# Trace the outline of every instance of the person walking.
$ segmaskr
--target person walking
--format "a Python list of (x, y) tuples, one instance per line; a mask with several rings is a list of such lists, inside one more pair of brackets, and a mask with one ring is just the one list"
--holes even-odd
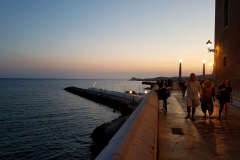
[(156, 85), (159, 86), (160, 86), (160, 84), (159, 80), (157, 80)]
[(185, 84), (186, 83), (186, 79), (185, 79), (182, 84), (181, 87), (183, 96), (185, 96), (185, 93), (187, 88)]
[(221, 114), (224, 106), (225, 104), (225, 119), (227, 124), (228, 122), (228, 117), (230, 104), (230, 100), (231, 98), (231, 103), (233, 103), (232, 92), (232, 88), (230, 86), (229, 80), (227, 79), (225, 79), (222, 84), (218, 87), (218, 89), (217, 93), (220, 93), (221, 95), (219, 100), (220, 104), (219, 115), (218, 119), (221, 121)]
[(201, 108), (204, 114), (204, 118), (206, 118), (206, 111), (208, 110), (210, 120), (211, 119), (213, 119), (211, 115), (213, 114), (213, 103), (212, 98), (214, 101), (215, 102), (213, 87), (213, 82), (209, 81), (211, 80), (207, 80), (202, 84), (202, 88), (203, 96), (201, 98)]
[(184, 118), (186, 119), (190, 118), (190, 115), (191, 109), (192, 107), (192, 118), (191, 118), (193, 121), (195, 120), (194, 116), (195, 112), (195, 107), (199, 106), (198, 105), (198, 92), (202, 95), (202, 90), (200, 84), (195, 78), (195, 74), (191, 72), (190, 77), (188, 81), (187, 80), (185, 84), (187, 87), (187, 96), (186, 100), (187, 108), (188, 115)]
[[(166, 102), (167, 96), (167, 91), (165, 86), (163, 83), (163, 86), (160, 86), (159, 84), (159, 89), (157, 90), (153, 90), (156, 91), (158, 94), (158, 107), (161, 101), (159, 100), (161, 100), (166, 104), (167, 104), (167, 100)], [(164, 108), (164, 104), (162, 110), (164, 110), (164, 114), (166, 114), (167, 108)]]
[(160, 88), (163, 87), (164, 83), (162, 79), (160, 81), (160, 85), (159, 86)]

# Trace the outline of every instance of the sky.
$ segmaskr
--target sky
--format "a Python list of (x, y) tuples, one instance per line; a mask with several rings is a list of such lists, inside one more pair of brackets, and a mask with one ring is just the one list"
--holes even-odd
[(206, 59), (206, 74), (211, 74), (213, 68), (209, 66), (209, 62), (214, 62), (214, 54), (207, 51), (206, 42), (210, 39), (214, 43), (215, 0), (209, 0), (104, 0), (24, 0), (0, 0), (0, 78), (53, 78), (76, 79), (130, 79), (131, 77), (144, 78), (152, 78), (162, 76), (170, 77), (179, 75), (179, 59), (182, 59), (182, 76), (188, 76), (191, 72), (201, 76), (203, 69), (203, 65), (202, 61)]

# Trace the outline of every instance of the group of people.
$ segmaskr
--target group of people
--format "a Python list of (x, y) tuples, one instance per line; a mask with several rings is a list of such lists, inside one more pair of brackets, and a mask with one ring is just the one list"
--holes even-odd
[[(209, 118), (212, 119), (212, 115), (214, 110), (213, 104), (213, 100), (215, 102), (213, 85), (215, 85), (210, 80), (206, 80), (202, 85), (202, 87), (201, 88), (200, 82), (195, 79), (195, 74), (191, 72), (189, 80), (184, 83), (184, 86), (186, 86), (187, 92), (186, 102), (187, 106), (187, 110), (188, 114), (185, 118), (186, 119), (190, 118), (190, 114), (192, 109), (192, 115), (191, 120), (195, 120), (194, 116), (195, 112), (195, 108), (199, 105), (198, 93), (200, 93), (201, 97), (200, 102), (201, 100), (201, 106), (202, 110), (205, 115), (204, 114), (205, 119), (207, 110), (209, 114)], [(218, 119), (221, 121), (221, 114), (225, 104), (225, 119), (227, 124), (228, 122), (228, 114), (229, 110), (230, 102), (233, 103), (232, 93), (232, 89), (229, 84), (230, 84), (228, 79), (225, 79), (222, 84), (218, 87), (218, 89), (217, 93), (220, 94), (219, 99), (220, 104), (219, 115)], [(184, 90), (184, 94), (185, 96), (185, 92)]]
[(163, 86), (163, 84), (167, 87), (171, 86), (172, 84), (172, 80), (170, 79), (165, 80), (161, 79), (162, 80), (157, 80), (157, 82), (156, 82), (158, 86)]

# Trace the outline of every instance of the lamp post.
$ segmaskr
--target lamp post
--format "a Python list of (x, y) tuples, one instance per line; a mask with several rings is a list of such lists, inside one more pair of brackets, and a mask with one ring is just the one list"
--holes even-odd
[(145, 96), (146, 98), (146, 94), (149, 92), (145, 91), (144, 94), (145, 92)]
[(206, 60), (203, 60), (203, 81), (205, 78), (205, 66)]
[(181, 67), (182, 59), (180, 59), (179, 62), (179, 81), (181, 78)]
[(130, 95), (130, 103), (131, 101), (131, 97), (132, 91), (129, 91)]

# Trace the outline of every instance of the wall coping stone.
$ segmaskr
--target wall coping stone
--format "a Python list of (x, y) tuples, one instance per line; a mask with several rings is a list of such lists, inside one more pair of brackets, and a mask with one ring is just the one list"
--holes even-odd
[[(142, 119), (147, 109), (151, 109), (153, 107), (148, 107), (147, 103), (151, 100), (151, 96), (154, 94), (154, 90), (158, 88), (157, 87), (156, 84), (152, 89), (130, 116), (127, 120), (121, 127), (109, 142), (108, 144), (101, 152), (96, 158), (96, 160), (125, 160), (131, 149), (132, 143), (134, 139), (138, 134), (138, 130), (139, 126), (144, 127), (145, 124), (141, 122)], [(154, 137), (154, 142), (155, 140), (155, 131), (152, 137)], [(154, 120), (157, 121), (157, 117), (158, 116), (154, 117)], [(155, 144), (151, 144), (151, 145), (156, 146)], [(148, 115), (150, 111), (148, 111)], [(155, 130), (157, 130), (156, 127)]]

